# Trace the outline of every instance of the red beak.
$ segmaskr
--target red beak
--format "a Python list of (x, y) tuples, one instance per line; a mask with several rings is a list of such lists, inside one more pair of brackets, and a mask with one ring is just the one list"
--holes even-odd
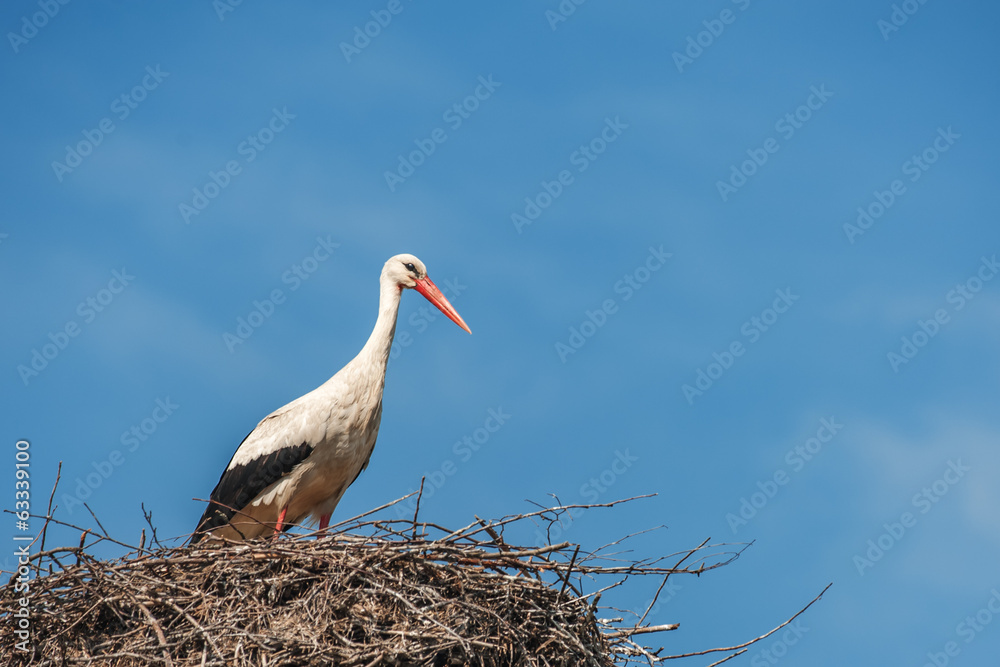
[(450, 319), (467, 332), (471, 334), (471, 331), (465, 322), (435, 284), (427, 276), (416, 281), (415, 289)]

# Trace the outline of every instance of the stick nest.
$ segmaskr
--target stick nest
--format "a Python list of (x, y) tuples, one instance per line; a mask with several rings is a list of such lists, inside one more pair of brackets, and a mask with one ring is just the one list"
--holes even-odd
[[(661, 565), (662, 560), (622, 561), (609, 551), (613, 544), (588, 554), (568, 542), (540, 547), (518, 547), (504, 542), (504, 529), (525, 521), (554, 523), (576, 506), (552, 508), (486, 523), (480, 520), (456, 532), (418, 521), (353, 519), (324, 533), (223, 545), (145, 548), (145, 539), (122, 559), (103, 560), (91, 555), (95, 544), (118, 541), (85, 529), (78, 547), (43, 550), (32, 556), (29, 602), (31, 631), (28, 653), (18, 648), (18, 637), (6, 627), (0, 635), (0, 664), (129, 666), (136, 665), (196, 666), (355, 666), (602, 667), (639, 661), (650, 665), (675, 657), (636, 643), (635, 636), (676, 629), (677, 625), (643, 626), (646, 613), (624, 628), (622, 618), (599, 619), (601, 593), (637, 575), (656, 575), (664, 580), (678, 573), (698, 574), (730, 562), (739, 552), (725, 551), (704, 555), (705, 544), (682, 553), (673, 567)], [(14, 592), (15, 577), (0, 589), (0, 623), (12, 626), (24, 592)]]

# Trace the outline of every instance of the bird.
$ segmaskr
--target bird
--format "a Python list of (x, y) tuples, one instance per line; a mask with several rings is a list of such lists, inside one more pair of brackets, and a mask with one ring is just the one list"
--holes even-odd
[(359, 353), (325, 383), (266, 416), (241, 442), (219, 480), (190, 541), (191, 546), (206, 538), (213, 542), (224, 540), (240, 541), (279, 533), (308, 519), (318, 522), (323, 531), (345, 491), (368, 466), (380, 425), (385, 377), (403, 289), (415, 289), (456, 324), (471, 335), (469, 327), (427, 274), (425, 264), (412, 254), (398, 254), (386, 261), (380, 276), (379, 312), (372, 333)]

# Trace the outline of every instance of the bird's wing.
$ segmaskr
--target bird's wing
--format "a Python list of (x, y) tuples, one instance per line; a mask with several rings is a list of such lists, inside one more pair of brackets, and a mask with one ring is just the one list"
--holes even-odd
[(244, 439), (221, 476), (210, 497), (210, 502), (192, 538), (193, 545), (214, 528), (225, 525), (267, 487), (291, 471), (311, 454), (320, 435), (311, 426), (306, 404), (299, 399), (274, 412), (263, 420)]
[(355, 476), (347, 486), (351, 486), (360, 477), (361, 473), (365, 471), (369, 464), (374, 448), (373, 446), (368, 452), (367, 456)]
[(374, 448), (380, 423), (382, 408), (382, 401), (380, 397), (375, 405), (372, 415), (372, 427), (369, 431), (371, 434), (371, 441), (367, 448), (367, 454), (363, 463), (348, 486), (352, 485), (368, 467)]

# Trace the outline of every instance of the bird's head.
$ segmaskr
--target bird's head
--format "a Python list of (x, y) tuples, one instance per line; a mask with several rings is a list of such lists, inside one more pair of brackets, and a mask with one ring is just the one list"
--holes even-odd
[(468, 326), (436, 285), (429, 279), (424, 263), (413, 255), (404, 253), (391, 257), (384, 266), (382, 273), (382, 282), (394, 285), (399, 289), (415, 289), (440, 310), (450, 319), (467, 332), (472, 333)]

